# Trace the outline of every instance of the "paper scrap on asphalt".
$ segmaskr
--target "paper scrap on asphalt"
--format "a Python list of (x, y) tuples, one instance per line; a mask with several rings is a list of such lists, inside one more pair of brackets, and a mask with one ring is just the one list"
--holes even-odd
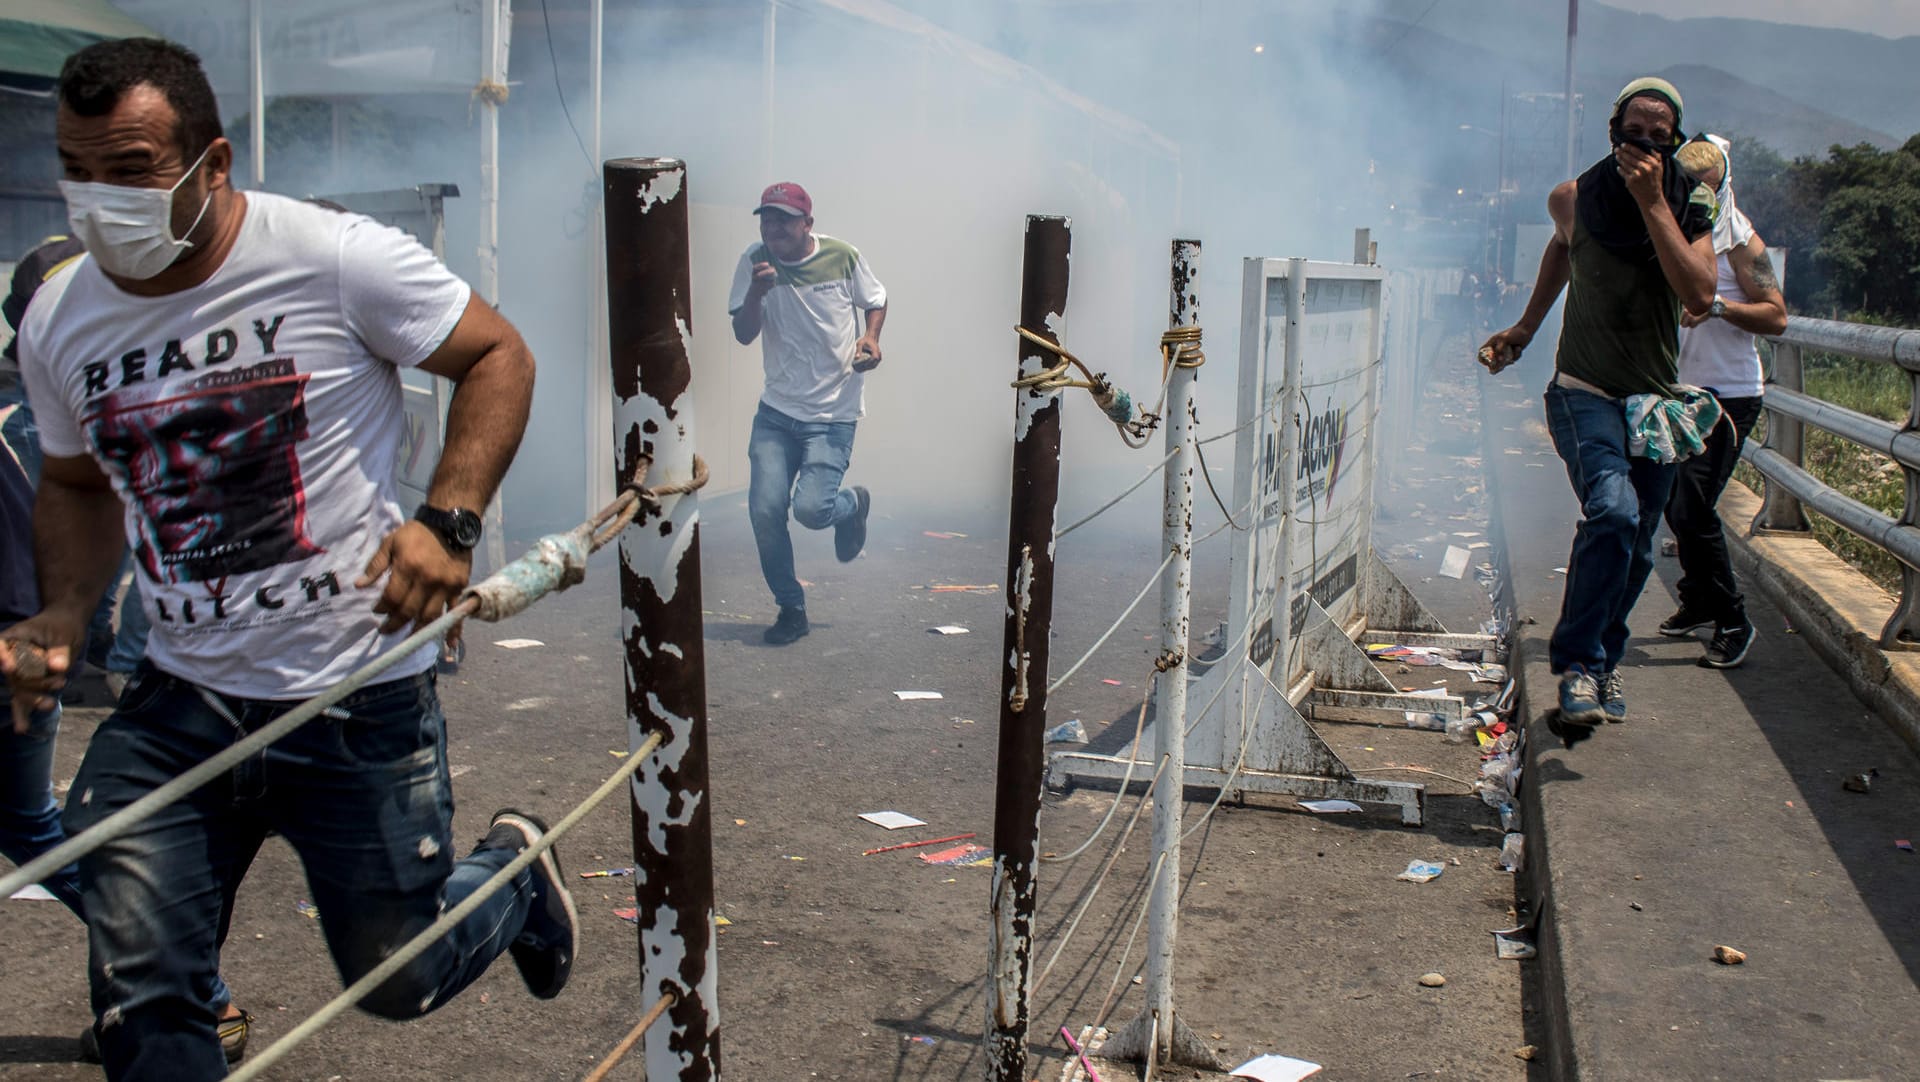
[(943, 698), (943, 693), (936, 691), (914, 690), (896, 690), (894, 693), (897, 699), (903, 701), (926, 700), (939, 700)]
[(1469, 550), (1449, 544), (1440, 566), (1439, 575), (1455, 579), (1462, 579), (1470, 558)]
[(1123, 686), (1123, 682), (1119, 680), (1108, 678), (1104, 678), (1100, 681), (1107, 686)]
[(967, 843), (962, 845), (932, 853), (920, 854), (918, 858), (923, 862), (932, 865), (972, 867), (992, 865), (993, 855), (991, 850), (973, 843)]
[(545, 646), (544, 641), (528, 638), (511, 638), (495, 641), (494, 645), (504, 648), (516, 650), (527, 648)]
[(860, 814), (858, 818), (888, 830), (927, 825), (924, 821), (897, 811), (888, 810)]
[(34, 883), (21, 888), (10, 896), (10, 900), (45, 901), (57, 901), (58, 899), (42, 885), (38, 883)]
[(1353, 812), (1359, 812), (1363, 810), (1361, 806), (1351, 801), (1343, 800), (1311, 800), (1298, 802), (1298, 806), (1306, 809), (1316, 814), (1333, 814)]
[(1446, 687), (1442, 686), (1409, 691), (1404, 694), (1413, 697), (1425, 697), (1429, 698), (1440, 697), (1447, 697), (1448, 693)]
[(959, 532), (927, 530), (923, 532), (924, 536), (937, 539), (965, 539), (968, 535)]
[(959, 625), (940, 625), (930, 629), (930, 632), (945, 636), (970, 634), (970, 629)]
[(1411, 860), (1405, 870), (1395, 877), (1399, 880), (1420, 883), (1425, 883), (1442, 875), (1444, 871), (1444, 865), (1436, 862), (1428, 862), (1417, 860)]
[(1250, 1078), (1262, 1082), (1299, 1082), (1319, 1072), (1323, 1068), (1320, 1064), (1276, 1054), (1266, 1054), (1251, 1060), (1230, 1072), (1232, 1076)]
[(1552, 573), (1562, 575), (1566, 575), (1569, 570), (1565, 567), (1556, 567), (1552, 569)]
[(1528, 934), (1517, 930), (1513, 932), (1495, 932), (1497, 958), (1504, 960), (1525, 960), (1537, 957), (1537, 947), (1526, 935)]

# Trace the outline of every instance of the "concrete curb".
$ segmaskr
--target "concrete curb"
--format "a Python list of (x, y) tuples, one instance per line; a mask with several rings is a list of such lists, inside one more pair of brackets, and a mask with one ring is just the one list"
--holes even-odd
[(1763, 588), (1770, 600), (1788, 614), (1793, 628), (1845, 679), (1853, 691), (1911, 747), (1920, 752), (1920, 652), (1886, 652), (1879, 646), (1878, 635), (1897, 601), (1809, 535), (1753, 532), (1750, 525), (1760, 511), (1761, 499), (1739, 481), (1730, 482), (1718, 505), (1739, 575)]

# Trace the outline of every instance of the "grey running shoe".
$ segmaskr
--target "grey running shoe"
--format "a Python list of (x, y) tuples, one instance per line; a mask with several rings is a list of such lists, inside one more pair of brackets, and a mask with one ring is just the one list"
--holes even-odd
[(1627, 709), (1624, 698), (1624, 680), (1618, 669), (1601, 674), (1597, 681), (1601, 701), (1607, 722), (1624, 722), (1627, 717)]
[(835, 525), (835, 549), (838, 560), (843, 563), (853, 561), (863, 549), (867, 538), (867, 528), (871, 505), (870, 492), (864, 486), (854, 486), (850, 489), (856, 500), (855, 515)]

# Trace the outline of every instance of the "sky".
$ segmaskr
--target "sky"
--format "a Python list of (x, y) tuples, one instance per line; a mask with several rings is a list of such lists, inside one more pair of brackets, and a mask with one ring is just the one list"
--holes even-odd
[(1608, 5), (1633, 11), (1658, 13), (1671, 18), (1710, 16), (1744, 17), (1791, 24), (1827, 26), (1873, 33), (1888, 37), (1920, 35), (1920, 4), (1910, 0), (1822, 0), (1818, 4), (1800, 0), (1605, 0)]

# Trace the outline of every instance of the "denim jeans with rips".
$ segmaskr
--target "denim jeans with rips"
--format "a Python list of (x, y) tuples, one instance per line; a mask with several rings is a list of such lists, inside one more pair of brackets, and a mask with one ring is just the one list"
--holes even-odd
[(789, 515), (806, 529), (825, 530), (857, 514), (858, 502), (852, 491), (839, 486), (850, 463), (856, 428), (856, 422), (803, 422), (762, 403), (753, 421), (749, 444), (750, 480), (747, 503), (764, 576), (779, 607), (804, 609), (806, 594), (796, 575), (793, 547), (788, 525)]
[[(430, 672), (369, 686), (202, 789), (155, 813), (131, 832), (82, 859), (79, 870), (89, 919), (91, 992), (108, 1078), (116, 1080), (194, 1080), (224, 1077), (227, 1068), (216, 1034), (219, 949), (235, 890), (268, 831), (278, 831), (301, 857), (327, 944), (343, 981), (358, 979), (513, 859), (513, 851), (483, 848), (457, 863), (452, 856), (452, 802), (442, 717)], [(115, 713), (97, 730), (69, 796), (65, 826), (77, 834), (298, 704), (223, 696), (142, 663)], [(395, 1020), (417, 1017), (444, 1003), (481, 974), (520, 934), (532, 899), (532, 877), (525, 872), (364, 1000), (363, 1009)]]
[(1544, 393), (1548, 428), (1582, 509), (1568, 563), (1561, 612), (1549, 643), (1550, 670), (1557, 675), (1577, 665), (1593, 675), (1615, 670), (1623, 658), (1629, 636), (1627, 620), (1653, 568), (1652, 543), (1673, 483), (1676, 467), (1629, 455), (1625, 409), (1622, 401), (1555, 384)]
[[(15, 733), (12, 722), (10, 696), (0, 683), (0, 854), (19, 867), (65, 841), (52, 783), (52, 767), (62, 711), (57, 702), (50, 710), (33, 710), (26, 733)], [(40, 885), (84, 920), (77, 867), (71, 865), (44, 879)]]

